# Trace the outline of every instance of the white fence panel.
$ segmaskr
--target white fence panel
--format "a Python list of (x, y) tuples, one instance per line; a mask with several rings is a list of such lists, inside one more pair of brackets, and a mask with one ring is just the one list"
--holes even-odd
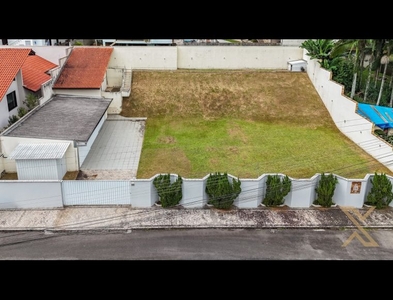
[(62, 196), (61, 181), (33, 181), (11, 180), (2, 180), (0, 183), (0, 209), (22, 209), (45, 208), (63, 208)]
[(127, 180), (125, 181), (108, 181), (83, 180), (79, 181), (63, 181), (63, 200), (64, 206), (77, 205), (131, 205), (131, 189), (130, 191), (131, 182)]

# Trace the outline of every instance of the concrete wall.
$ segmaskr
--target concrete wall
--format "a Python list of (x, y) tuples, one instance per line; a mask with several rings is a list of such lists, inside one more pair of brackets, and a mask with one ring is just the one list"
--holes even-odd
[(102, 127), (104, 123), (107, 118), (107, 113), (105, 113), (105, 114), (101, 119), (99, 123), (93, 132), (88, 141), (86, 144), (87, 145), (79, 145), (77, 146), (78, 150), (79, 164), (79, 166), (77, 170), (79, 170), (87, 156), (90, 150)]
[(163, 70), (177, 70), (177, 60), (178, 58), (177, 47), (171, 46), (161, 46), (157, 47), (137, 46), (127, 47), (123, 46), (115, 46), (108, 64), (108, 68), (140, 69)]
[(379, 138), (373, 134), (373, 123), (361, 116), (357, 112), (357, 102), (344, 95), (344, 89), (342, 85), (331, 80), (331, 72), (321, 68), (319, 64), (316, 60), (312, 60), (305, 54), (304, 59), (308, 61), (307, 71), (308, 75), (336, 125), (340, 130), (344, 134), (356, 144), (380, 162), (393, 171), (393, 156), (392, 145)]
[[(149, 179), (137, 179), (129, 181), (121, 180), (68, 180), (62, 181), (57, 185), (53, 185), (52, 181), (0, 180), (0, 189), (2, 193), (0, 199), (0, 208), (4, 209), (15, 208), (36, 208), (59, 207), (73, 205), (130, 205), (135, 208), (152, 207), (158, 199), (158, 194), (152, 182), (157, 175)], [(348, 179), (335, 175), (338, 180), (333, 198), (334, 203), (341, 206), (361, 208), (367, 199), (367, 195), (372, 186), (371, 180), (374, 176), (370, 174), (361, 179)], [(284, 204), (291, 208), (307, 208), (312, 206), (316, 196), (315, 189), (319, 181), (321, 174), (316, 174), (308, 179), (291, 179), (292, 184), (290, 193), (284, 199)], [(244, 179), (240, 178), (242, 191), (239, 196), (234, 202), (234, 206), (240, 208), (258, 208), (263, 200), (266, 192), (266, 181), (268, 174), (264, 174), (256, 179)], [(200, 179), (191, 179), (183, 178), (183, 197), (179, 203), (185, 208), (202, 208), (206, 205), (208, 198), (205, 189), (208, 175)], [(389, 180), (393, 183), (393, 177), (388, 176)], [(354, 189), (355, 184), (359, 189)], [(393, 207), (392, 202), (389, 207)]]
[(102, 90), (101, 95), (101, 96), (105, 98), (112, 99), (112, 101), (109, 106), (107, 112), (109, 114), (118, 114), (120, 113), (122, 109), (123, 99), (122, 93), (121, 91), (117, 92), (103, 92)]
[(284, 46), (295, 46), (299, 47), (305, 40), (293, 39), (294, 40), (288, 39), (282, 39), (281, 41), (281, 45)]
[(119, 68), (108, 68), (106, 72), (106, 76), (107, 86), (116, 87), (120, 87), (122, 84), (123, 73), (123, 69)]
[(304, 51), (298, 47), (264, 46), (221, 46), (217, 47), (211, 46), (178, 46), (178, 62), (177, 67), (180, 69), (287, 69), (287, 61), (301, 59)]

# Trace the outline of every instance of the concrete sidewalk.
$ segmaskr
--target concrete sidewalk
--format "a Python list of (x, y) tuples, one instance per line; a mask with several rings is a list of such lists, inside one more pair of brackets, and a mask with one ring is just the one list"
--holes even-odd
[(10, 210), (0, 210), (0, 231), (30, 231), (34, 230), (45, 231), (125, 231), (137, 229), (176, 229), (199, 228), (241, 228), (246, 229), (293, 228), (332, 229), (355, 228), (378, 228), (393, 229), (393, 208), (378, 210), (371, 208), (364, 208), (360, 209), (343, 207), (295, 209), (286, 207), (278, 208), (237, 209), (223, 210), (212, 208), (192, 209), (179, 207), (169, 208), (154, 207), (143, 209), (119, 206), (90, 207), (81, 207), (77, 206), (58, 209)]

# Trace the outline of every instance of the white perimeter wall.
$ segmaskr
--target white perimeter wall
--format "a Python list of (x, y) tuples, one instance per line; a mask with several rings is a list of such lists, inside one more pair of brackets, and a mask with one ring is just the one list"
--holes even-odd
[(177, 47), (173, 46), (159, 46), (155, 47), (149, 46), (114, 46), (114, 48), (107, 68), (141, 69), (164, 70), (177, 70)]
[(268, 46), (178, 46), (178, 63), (177, 67), (180, 69), (252, 69), (287, 69), (287, 61), (301, 59), (303, 54), (303, 49), (296, 47)]
[(320, 67), (319, 63), (315, 60), (310, 60), (309, 56), (304, 55), (304, 59), (308, 61), (307, 71), (308, 75), (336, 125), (340, 130), (344, 134), (365, 151), (387, 167), (393, 171), (393, 156), (392, 145), (377, 137), (373, 133), (373, 123), (356, 113), (357, 109), (357, 102), (344, 95), (344, 89), (342, 85), (331, 80), (331, 72)]
[(288, 46), (284, 47), (280, 46), (161, 46), (157, 47), (137, 46), (113, 46), (114, 50), (109, 61), (108, 68), (142, 69), (161, 70), (192, 69), (245, 69), (249, 68), (254, 69), (287, 69), (287, 65), (288, 61), (302, 59), (304, 50), (297, 46)]

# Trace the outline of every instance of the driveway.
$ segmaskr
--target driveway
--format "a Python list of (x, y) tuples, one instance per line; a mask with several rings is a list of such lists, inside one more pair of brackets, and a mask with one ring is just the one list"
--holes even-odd
[(115, 180), (128, 180), (136, 178), (143, 142), (146, 118), (128, 118), (117, 115), (108, 115), (107, 119), (104, 123), (100, 131), (80, 169), (82, 169), (77, 179)]

